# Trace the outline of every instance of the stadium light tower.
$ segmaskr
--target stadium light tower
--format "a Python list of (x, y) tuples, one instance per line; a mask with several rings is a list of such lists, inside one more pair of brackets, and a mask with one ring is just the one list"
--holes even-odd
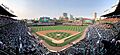
[(97, 17), (97, 13), (95, 11), (93, 14), (93, 22), (94, 24)]

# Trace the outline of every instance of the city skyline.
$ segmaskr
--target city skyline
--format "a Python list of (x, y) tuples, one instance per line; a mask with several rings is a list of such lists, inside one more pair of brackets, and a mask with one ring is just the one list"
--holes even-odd
[(73, 15), (75, 17), (84, 17), (93, 18), (93, 13), (96, 12), (97, 12), (98, 16), (98, 17), (102, 15), (106, 9), (110, 8), (114, 5), (116, 5), (118, 0), (114, 1), (116, 0), (109, 0), (111, 1), (105, 0), (99, 0), (101, 1), (95, 0), (91, 1), (87, 0), (50, 0), (52, 1), (48, 0), (33, 0), (35, 1), (31, 0), (28, 1), (24, 0), (0, 0), (0, 2), (4, 4), (12, 10), (14, 11), (14, 14), (18, 16), (18, 18), (22, 19), (29, 18), (39, 18), (41, 16), (47, 16), (52, 18), (56, 17), (54, 18), (59, 18), (60, 15), (61, 17), (63, 13), (68, 13), (68, 17), (70, 14)]

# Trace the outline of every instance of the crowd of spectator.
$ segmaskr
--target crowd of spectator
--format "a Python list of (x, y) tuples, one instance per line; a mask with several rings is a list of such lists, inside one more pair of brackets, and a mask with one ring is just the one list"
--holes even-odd
[(0, 26), (4, 26), (5, 25), (13, 22), (13, 20), (16, 20), (8, 17), (0, 16)]
[(40, 54), (38, 55), (43, 54), (47, 52), (47, 49), (42, 45), (38, 45), (39, 40), (35, 38), (32, 38), (35, 36), (30, 35), (30, 33), (27, 27), (24, 23), (24, 22), (12, 19), (13, 18), (8, 19), (10, 18), (0, 18), (1, 20), (0, 19), (1, 22), (0, 23), (4, 25), (0, 26), (0, 54), (13, 55), (22, 54), (20, 55), (25, 54), (31, 55), (29, 54), (33, 55), (31, 54)]
[(113, 28), (113, 24), (109, 23), (101, 23), (98, 25), (96, 26), (100, 26), (98, 28), (106, 29), (110, 29)]
[(32, 35), (30, 32), (30, 31), (23, 21), (15, 20), (11, 18), (7, 17), (0, 17), (0, 54), (3, 55), (112, 55), (110, 54), (115, 55), (119, 55), (120, 53), (120, 27), (119, 29), (120, 25), (120, 22), (114, 23), (115, 24), (110, 24), (110, 25), (109, 27), (107, 23), (108, 29), (102, 27), (106, 26), (106, 24), (104, 25), (102, 24), (92, 25), (88, 27), (88, 31), (87, 31), (85, 39), (82, 40), (75, 44), (69, 48), (67, 48), (67, 49), (60, 52), (51, 52), (45, 47), (41, 44), (38, 44), (40, 40), (41, 39), (36, 38), (36, 36)]

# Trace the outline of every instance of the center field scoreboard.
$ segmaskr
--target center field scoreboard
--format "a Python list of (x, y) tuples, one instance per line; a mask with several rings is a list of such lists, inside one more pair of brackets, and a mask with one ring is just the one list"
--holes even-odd
[(40, 17), (39, 21), (42, 22), (49, 22), (50, 21), (50, 17)]

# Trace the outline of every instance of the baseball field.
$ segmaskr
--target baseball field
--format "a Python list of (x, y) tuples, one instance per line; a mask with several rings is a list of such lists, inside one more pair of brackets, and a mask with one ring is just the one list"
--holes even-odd
[(72, 42), (79, 38), (80, 38), (83, 33), (83, 32), (87, 26), (32, 26), (31, 29), (32, 27), (32, 32), (37, 35), (38, 35), (40, 39), (44, 40), (45, 42), (51, 46), (56, 47), (61, 47), (71, 43)]

